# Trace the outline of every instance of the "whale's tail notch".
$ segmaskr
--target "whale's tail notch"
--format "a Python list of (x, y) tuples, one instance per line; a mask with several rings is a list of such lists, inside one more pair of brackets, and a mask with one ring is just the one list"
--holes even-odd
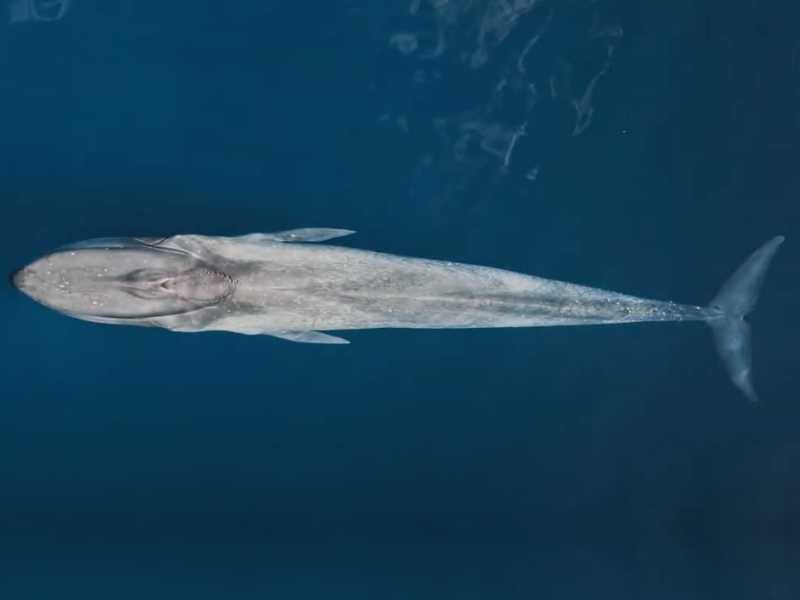
[(784, 240), (784, 236), (776, 236), (752, 253), (724, 284), (710, 304), (711, 313), (707, 321), (712, 329), (718, 351), (733, 382), (750, 401), (757, 402), (758, 398), (752, 383), (751, 370), (750, 326), (743, 318), (754, 309), (765, 274), (774, 255)]

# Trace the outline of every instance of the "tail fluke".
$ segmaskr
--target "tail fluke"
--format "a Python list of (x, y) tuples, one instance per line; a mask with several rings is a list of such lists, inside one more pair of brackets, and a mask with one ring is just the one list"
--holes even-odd
[(751, 380), (751, 362), (750, 329), (744, 317), (754, 309), (766, 270), (780, 245), (784, 240), (784, 236), (778, 236), (771, 239), (752, 254), (724, 284), (709, 306), (716, 314), (709, 317), (708, 322), (713, 331), (718, 351), (735, 385), (753, 402), (758, 400)]

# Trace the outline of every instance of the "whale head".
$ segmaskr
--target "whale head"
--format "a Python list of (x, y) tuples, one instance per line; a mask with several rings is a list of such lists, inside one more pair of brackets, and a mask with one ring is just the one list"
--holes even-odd
[(11, 275), (12, 284), (32, 299), (52, 309), (77, 318), (121, 323), (163, 316), (182, 314), (221, 303), (233, 290), (234, 282), (228, 275), (199, 258), (183, 250), (161, 246), (157, 240), (132, 238), (101, 238), (66, 246), (42, 257)]

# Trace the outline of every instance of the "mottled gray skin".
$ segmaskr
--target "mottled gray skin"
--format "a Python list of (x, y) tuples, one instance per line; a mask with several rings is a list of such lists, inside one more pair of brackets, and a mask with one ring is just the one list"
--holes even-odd
[[(21, 289), (45, 304), (79, 318), (111, 320), (120, 323), (158, 326), (177, 331), (203, 331), (218, 330), (252, 334), (379, 328), (467, 328), (577, 325), (647, 321), (703, 320), (712, 315), (712, 309), (651, 300), (480, 266), (405, 257), (326, 245), (287, 242), (327, 239), (350, 232), (319, 229), (235, 237), (180, 235), (157, 241), (133, 241), (121, 247), (93, 243), (64, 249), (27, 268), (27, 284), (17, 283)], [(96, 283), (100, 268), (118, 264), (123, 258), (133, 264), (117, 278), (137, 287), (108, 313), (109, 300), (96, 298), (95, 304), (58, 306), (64, 291), (47, 283), (68, 281), (72, 297), (81, 302), (88, 292), (81, 281)], [(182, 292), (179, 302), (163, 282), (170, 282)], [(35, 290), (31, 282), (38, 276), (41, 283)], [(190, 301), (189, 307), (180, 306), (181, 298)], [(107, 275), (103, 285), (112, 285)]]
[(270, 243), (251, 244), (234, 239), (192, 237), (181, 240), (203, 248), (212, 263), (232, 278), (235, 286), (230, 295), (217, 306), (171, 318), (167, 327), (186, 331), (221, 330), (255, 333), (383, 328), (465, 328), (541, 326), (702, 319), (708, 315), (707, 309), (648, 300), (515, 273), (498, 269), (441, 261), (418, 259), (325, 245)]
[(216, 331), (271, 335), (294, 341), (317, 343), (348, 343), (343, 339), (320, 331), (379, 328), (470, 328), (608, 324), (650, 321), (706, 321), (714, 329), (720, 351), (736, 383), (749, 397), (756, 399), (750, 381), (749, 336), (743, 317), (753, 308), (764, 272), (783, 238), (774, 238), (755, 252), (726, 284), (710, 306), (702, 307), (646, 299), (487, 267), (397, 256), (362, 250), (300, 242), (317, 242), (353, 233), (335, 229), (301, 229), (284, 232), (230, 237), (179, 235), (163, 239), (102, 239), (79, 243), (43, 257), (14, 275), (14, 285), (40, 303), (76, 318), (105, 323), (154, 326), (182, 332)]

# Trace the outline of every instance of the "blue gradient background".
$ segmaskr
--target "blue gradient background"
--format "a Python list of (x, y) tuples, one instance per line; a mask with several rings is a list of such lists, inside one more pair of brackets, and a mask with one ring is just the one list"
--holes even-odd
[[(595, 123), (579, 138), (566, 129), (528, 142), (543, 166), (538, 181), (509, 183), (516, 193), (492, 194), (479, 174), (443, 203), (434, 199), (447, 180), (411, 177), (432, 141), (385, 130), (377, 118), (402, 87), (383, 40), (364, 24), (382, 20), (381, 9), (356, 2), (76, 1), (63, 21), (0, 26), (0, 267), (7, 273), (62, 243), (105, 235), (236, 234), (310, 226), (353, 228), (360, 233), (341, 242), (354, 247), (491, 265), (647, 296), (703, 304), (748, 253), (775, 233), (787, 235), (753, 319), (755, 368), (762, 405), (748, 405), (726, 380), (704, 328), (695, 324), (482, 331), (381, 331), (348, 333), (349, 347), (324, 347), (221, 333), (194, 335), (89, 324), (46, 311), (6, 285), (0, 292), (2, 351), (0, 415), (0, 594), (4, 598), (291, 598), (791, 599), (799, 597), (800, 384), (798, 380), (800, 216), (800, 73), (797, 31), (800, 9), (787, 2), (606, 2), (625, 30), (612, 67), (597, 90)], [(447, 81), (437, 106), (413, 103), (418, 119), (456, 109), (474, 89), (475, 81)]]

